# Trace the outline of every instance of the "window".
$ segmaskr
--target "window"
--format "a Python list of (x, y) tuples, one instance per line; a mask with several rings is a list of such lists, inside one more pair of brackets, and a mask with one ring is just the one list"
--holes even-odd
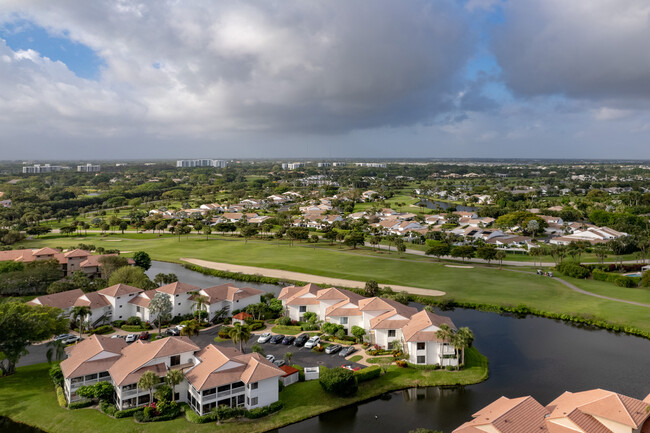
[(174, 366), (179, 365), (181, 360), (181, 356), (179, 355), (175, 355), (170, 357), (170, 366)]
[(122, 308), (123, 306), (124, 305), (119, 305), (119, 308)]
[(305, 306), (299, 306), (299, 312), (302, 313), (306, 312), (307, 311), (307, 307)]
[(99, 374), (99, 378), (109, 377), (110, 376), (108, 372), (106, 371), (104, 372), (100, 372)]
[(256, 382), (251, 384), (250, 383), (250, 388), (251, 390), (255, 390), (258, 389), (258, 382)]
[(88, 381), (93, 380), (98, 378), (98, 375), (96, 374), (92, 374), (90, 375), (86, 375), (84, 378), (85, 381)]
[(425, 343), (423, 342), (418, 342), (417, 345), (416, 349), (419, 350), (425, 350)]
[(230, 386), (229, 384), (227, 385), (223, 385), (218, 387), (218, 392), (222, 393), (220, 392), (230, 391)]
[(251, 400), (251, 404), (249, 405), (254, 406), (258, 404), (258, 397), (252, 397)]
[(206, 396), (211, 395), (216, 393), (216, 388), (213, 388), (205, 390), (202, 392), (202, 396)]
[(395, 337), (396, 335), (396, 330), (388, 330), (388, 337)]
[(136, 307), (136, 311), (137, 313), (141, 313), (141, 307), (137, 306), (139, 307)]
[(425, 362), (425, 356), (417, 356), (417, 364), (425, 364), (426, 360)]
[(348, 317), (341, 317), (340, 320), (340, 324), (343, 325), (347, 325), (348, 323)]
[(180, 306), (181, 304), (179, 301), (178, 305)]

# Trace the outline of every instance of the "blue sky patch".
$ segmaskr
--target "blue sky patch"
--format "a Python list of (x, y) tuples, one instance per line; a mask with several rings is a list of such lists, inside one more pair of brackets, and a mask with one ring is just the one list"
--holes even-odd
[(106, 64), (90, 47), (70, 40), (64, 32), (64, 37), (48, 33), (46, 29), (26, 20), (18, 20), (10, 23), (3, 23), (0, 27), (0, 38), (4, 39), (9, 47), (14, 51), (31, 49), (54, 61), (60, 61), (66, 64), (69, 69), (79, 77), (96, 81), (100, 75), (100, 68)]

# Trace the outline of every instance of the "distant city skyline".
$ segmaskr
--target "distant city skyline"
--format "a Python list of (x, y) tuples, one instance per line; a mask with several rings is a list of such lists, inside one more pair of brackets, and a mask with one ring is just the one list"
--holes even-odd
[(642, 0), (410, 0), (399, 2), (384, 0), (338, 2), (288, 0), (276, 3), (226, 0), (218, 2), (132, 1), (99, 2), (8, 0), (0, 2), (0, 147), (3, 160), (75, 160), (303, 158), (455, 158), (650, 159), (650, 64), (647, 60), (650, 4)]

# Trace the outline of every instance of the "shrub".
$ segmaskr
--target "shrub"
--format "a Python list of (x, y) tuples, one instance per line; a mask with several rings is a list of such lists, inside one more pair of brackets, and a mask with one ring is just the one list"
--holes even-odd
[(84, 400), (76, 401), (69, 404), (68, 408), (72, 410), (75, 409), (79, 409), (88, 407), (94, 404), (92, 399), (86, 399)]
[(50, 367), (49, 371), (49, 375), (55, 386), (61, 387), (63, 386), (64, 378), (60, 365), (57, 362)]
[(638, 285), (636, 279), (631, 277), (625, 276), (619, 276), (615, 281), (614, 283), (616, 286), (630, 288), (637, 287)]
[(127, 325), (136, 326), (134, 325), (140, 326), (142, 323), (141, 319), (139, 317), (135, 316), (132, 316), (128, 318), (126, 322)]
[(276, 412), (282, 409), (284, 403), (277, 401), (268, 406), (253, 409), (246, 411), (245, 416), (250, 419), (255, 419), (263, 417)]
[[(194, 265), (186, 264), (183, 266), (187, 269), (201, 273), (205, 275), (209, 275), (229, 279), (250, 282), (254, 282), (268, 284), (278, 284), (282, 281), (276, 278), (260, 276), (261, 275), (251, 275), (233, 272), (214, 270), (216, 269), (210, 269)], [(297, 284), (301, 286), (305, 284)]]
[(403, 368), (407, 368), (408, 367), (408, 363), (404, 360), (398, 360), (394, 363), (399, 367)]
[(342, 397), (352, 396), (356, 393), (358, 388), (357, 379), (352, 371), (341, 368), (333, 368), (331, 369), (325, 369), (320, 375), (319, 381), (322, 388), (326, 391)]
[(142, 407), (135, 407), (137, 408), (133, 408), (117, 411), (114, 413), (114, 417), (119, 419), (120, 418), (124, 418), (133, 416), (136, 412), (144, 411)]
[(590, 272), (589, 269), (576, 263), (569, 262), (565, 262), (557, 265), (555, 269), (569, 277), (584, 279), (590, 276)]
[(134, 416), (135, 417), (140, 414), (142, 415), (144, 419), (148, 419), (153, 417), (153, 416), (157, 415), (156, 409), (155, 408), (150, 406), (146, 406), (143, 410), (142, 412), (135, 413)]
[(218, 337), (224, 339), (230, 339), (230, 332), (233, 328), (232, 327), (222, 326), (218, 333)]
[(363, 382), (374, 379), (380, 376), (381, 372), (380, 366), (371, 366), (373, 367), (366, 368), (355, 372), (354, 374), (356, 377), (358, 383)]
[(277, 319), (276, 319), (275, 323), (278, 325), (283, 326), (291, 326), (292, 322), (291, 318), (286, 316), (284, 316)]
[(637, 287), (637, 278), (628, 277), (623, 275), (607, 272), (600, 269), (593, 269), (592, 276), (594, 280), (610, 282), (620, 287)]
[(101, 411), (110, 416), (114, 416), (117, 411), (117, 410), (116, 406), (105, 401), (101, 401), (99, 405)]
[(115, 320), (117, 321), (113, 321), (112, 324), (115, 327), (120, 328), (127, 323), (126, 322), (125, 320)]
[(255, 331), (261, 329), (265, 327), (265, 325), (263, 321), (253, 321), (249, 326), (250, 331)]
[(101, 334), (99, 335), (110, 333), (114, 331), (114, 328), (110, 325), (105, 325), (98, 327), (90, 331), (90, 334)]
[(142, 324), (144, 325), (122, 325), (121, 329), (128, 332), (140, 332), (144, 330), (148, 330), (152, 329), (151, 325), (147, 324)]
[(452, 371), (455, 370), (455, 367), (450, 365), (449, 365), (444, 368), (448, 371)]
[(62, 387), (57, 385), (56, 388), (56, 393), (57, 399), (59, 406), (63, 408), (67, 407), (67, 402), (64, 391)]

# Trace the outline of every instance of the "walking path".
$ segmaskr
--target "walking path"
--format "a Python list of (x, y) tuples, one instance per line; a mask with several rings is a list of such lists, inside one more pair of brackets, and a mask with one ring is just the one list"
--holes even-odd
[[(288, 280), (303, 281), (310, 283), (361, 289), (365, 288), (365, 282), (336, 278), (327, 277), (310, 274), (281, 270), (249, 266), (236, 265), (190, 258), (180, 258), (180, 260), (206, 268), (229, 272), (257, 275)], [(382, 288), (387, 286), (391, 287), (394, 291), (404, 291), (411, 294), (429, 296), (444, 296), (445, 292), (436, 290), (397, 285), (381, 285)]]

